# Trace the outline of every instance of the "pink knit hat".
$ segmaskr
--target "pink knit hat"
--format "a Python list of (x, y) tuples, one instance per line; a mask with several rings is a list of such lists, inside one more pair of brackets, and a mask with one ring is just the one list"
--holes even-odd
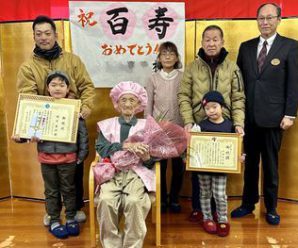
[(114, 108), (118, 110), (118, 101), (122, 95), (127, 94), (132, 94), (137, 97), (140, 102), (140, 106), (136, 109), (135, 113), (142, 112), (145, 108), (147, 104), (148, 100), (148, 98), (147, 93), (143, 86), (137, 83), (130, 81), (119, 82), (116, 86), (114, 86), (110, 92), (110, 96), (112, 100), (114, 107)]

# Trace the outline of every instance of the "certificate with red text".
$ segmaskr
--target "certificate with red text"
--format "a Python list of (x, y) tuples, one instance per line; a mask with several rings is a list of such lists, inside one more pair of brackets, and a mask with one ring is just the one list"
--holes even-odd
[(36, 137), (42, 140), (72, 143), (76, 143), (80, 108), (81, 103), (80, 100), (70, 99), (65, 98), (61, 99), (56, 99), (51, 97), (45, 96), (25, 94), (20, 94), (18, 101), (13, 132), (13, 135), (18, 135), (22, 138), (29, 139), (32, 137)]
[(186, 169), (192, 171), (212, 172), (221, 173), (241, 173), (241, 164), (240, 160), (242, 147), (242, 139), (239, 134), (233, 133), (217, 133), (207, 132), (192, 132), (189, 140), (187, 150), (187, 154)]

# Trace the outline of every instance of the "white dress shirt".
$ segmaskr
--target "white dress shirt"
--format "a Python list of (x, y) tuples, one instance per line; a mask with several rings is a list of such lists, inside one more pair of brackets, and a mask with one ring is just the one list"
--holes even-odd
[[(269, 51), (271, 48), (274, 41), (276, 37), (277, 33), (276, 33), (265, 41), (267, 41), (266, 49), (267, 47), (267, 56), (269, 52)], [(257, 53), (257, 59), (258, 57), (260, 52), (263, 46), (263, 44), (265, 40), (264, 38), (260, 36), (260, 39), (258, 44)]]

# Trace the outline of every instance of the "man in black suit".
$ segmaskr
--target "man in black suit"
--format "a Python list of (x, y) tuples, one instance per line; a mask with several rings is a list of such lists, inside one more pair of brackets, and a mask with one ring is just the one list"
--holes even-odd
[(246, 122), (245, 126), (246, 134), (244, 140), (245, 151), (247, 155), (245, 164), (243, 198), (241, 206), (232, 211), (231, 217), (242, 217), (252, 213), (259, 199), (258, 188), (260, 155), (262, 159), (264, 182), (263, 187), (264, 199), (266, 210), (266, 220), (269, 224), (276, 225), (280, 223), (280, 217), (276, 211), (278, 192), (278, 153), (280, 149), (282, 138), (282, 132), (293, 125), (297, 110), (298, 102), (298, 45), (297, 41), (279, 35), (276, 32), (278, 26), (281, 21), (281, 9), (277, 4), (271, 3), (267, 3), (260, 6), (257, 11), (257, 20), (260, 33), (260, 37), (247, 41), (241, 44), (238, 57), (237, 62), (243, 74), (246, 98)]

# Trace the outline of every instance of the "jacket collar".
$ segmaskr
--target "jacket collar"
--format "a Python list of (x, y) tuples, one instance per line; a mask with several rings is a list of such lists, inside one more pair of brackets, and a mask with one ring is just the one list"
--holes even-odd
[(208, 64), (212, 63), (216, 63), (218, 65), (222, 63), (223, 63), (223, 62), (227, 56), (228, 54), (227, 50), (225, 48), (221, 48), (219, 55), (217, 57), (213, 58), (213, 59), (211, 62), (211, 58), (207, 56), (203, 49), (204, 48), (200, 48), (198, 54), (199, 57)]

